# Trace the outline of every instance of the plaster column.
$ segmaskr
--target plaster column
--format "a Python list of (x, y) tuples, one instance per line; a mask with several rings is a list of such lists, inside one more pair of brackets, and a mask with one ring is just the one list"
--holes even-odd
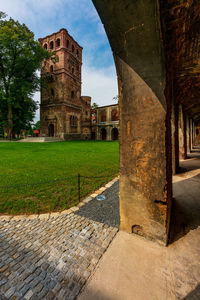
[(176, 163), (175, 170), (175, 174), (179, 172), (179, 167), (180, 169), (179, 162), (179, 107), (178, 103), (175, 103), (175, 131), (174, 135), (176, 136), (174, 136), (175, 142), (175, 165)]
[(187, 140), (187, 154), (190, 153), (190, 149), (191, 151), (190, 146), (190, 122), (189, 117), (190, 116), (186, 115), (186, 126)]
[[(173, 174), (176, 174), (176, 126), (175, 122), (176, 124), (175, 115), (175, 105), (173, 100), (172, 104), (171, 122), (172, 133), (171, 131), (172, 138), (172, 168)], [(173, 99), (173, 95), (172, 98)]]
[(106, 125), (107, 136), (107, 140), (110, 141), (111, 141), (111, 131), (112, 127), (108, 125), (107, 127)]
[(188, 145), (187, 140), (187, 117), (185, 113), (183, 113), (183, 159), (187, 159), (187, 143)]
[(120, 212), (121, 230), (140, 235), (163, 244), (167, 244), (168, 239), (172, 197), (171, 192), (171, 121), (170, 102), (171, 88), (168, 84), (169, 79), (165, 67), (161, 30), (159, 1), (101, 0), (93, 0), (104, 25), (114, 54), (118, 77), (120, 114)]
[(179, 105), (179, 116), (178, 120), (179, 128), (178, 134), (179, 140), (179, 155), (180, 159), (183, 159), (184, 157), (184, 121), (183, 116), (182, 107), (183, 106)]

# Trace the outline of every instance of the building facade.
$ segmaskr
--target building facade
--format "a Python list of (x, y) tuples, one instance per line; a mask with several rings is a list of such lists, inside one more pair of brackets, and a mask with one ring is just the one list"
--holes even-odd
[(116, 104), (115, 105), (111, 105), (99, 107), (91, 111), (91, 127), (92, 128), (91, 133), (91, 138), (94, 140), (118, 140), (119, 138), (119, 106), (120, 105)]
[(56, 52), (57, 59), (55, 63), (50, 60), (46, 60), (43, 62), (42, 77), (45, 83), (41, 91), (40, 119), (41, 125), (41, 129), (40, 136), (58, 137), (64, 140), (75, 139), (90, 139), (91, 135), (91, 118), (90, 114), (91, 108), (91, 97), (85, 96), (81, 96), (82, 52), (83, 48), (71, 37), (66, 29), (62, 29), (57, 32), (40, 39), (40, 43), (48, 50)]

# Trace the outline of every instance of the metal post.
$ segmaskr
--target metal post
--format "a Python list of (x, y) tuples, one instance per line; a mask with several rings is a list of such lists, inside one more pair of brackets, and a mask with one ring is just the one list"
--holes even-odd
[(80, 204), (81, 195), (80, 194), (80, 174), (78, 174), (78, 198)]

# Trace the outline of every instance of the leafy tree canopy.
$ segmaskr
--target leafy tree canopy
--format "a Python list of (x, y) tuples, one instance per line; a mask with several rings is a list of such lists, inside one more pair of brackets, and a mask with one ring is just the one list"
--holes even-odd
[(40, 130), (40, 121), (38, 121), (34, 124), (33, 129), (36, 130)]
[(8, 20), (5, 19), (6, 14), (0, 11), (0, 116), (4, 123), (4, 128), (7, 128), (9, 138), (16, 132), (25, 129), (26, 125), (32, 121), (38, 105), (32, 99), (34, 92), (40, 89), (40, 83), (39, 71), (43, 60), (55, 57), (54, 52), (49, 52), (41, 46), (39, 42), (34, 40), (34, 35), (25, 24), (21, 24), (11, 18)]
[(94, 102), (91, 106), (91, 109), (95, 109), (98, 108), (99, 105), (98, 104)]

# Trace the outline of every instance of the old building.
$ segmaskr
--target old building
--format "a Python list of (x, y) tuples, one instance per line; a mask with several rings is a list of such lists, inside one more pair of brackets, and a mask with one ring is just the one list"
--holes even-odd
[(71, 37), (66, 29), (62, 29), (57, 32), (43, 38), (39, 40), (45, 49), (56, 52), (57, 60), (54, 64), (51, 60), (43, 62), (42, 75), (45, 83), (41, 93), (40, 117), (41, 125), (41, 136), (58, 137), (65, 140), (72, 139), (89, 139), (91, 135), (90, 120), (91, 98), (87, 96), (81, 96), (81, 82), (82, 60), (82, 52), (83, 48)]
[(93, 110), (91, 116), (92, 130), (91, 134), (91, 138), (94, 140), (118, 140), (119, 136), (119, 106), (120, 105), (116, 104), (114, 105), (110, 105), (99, 107)]

